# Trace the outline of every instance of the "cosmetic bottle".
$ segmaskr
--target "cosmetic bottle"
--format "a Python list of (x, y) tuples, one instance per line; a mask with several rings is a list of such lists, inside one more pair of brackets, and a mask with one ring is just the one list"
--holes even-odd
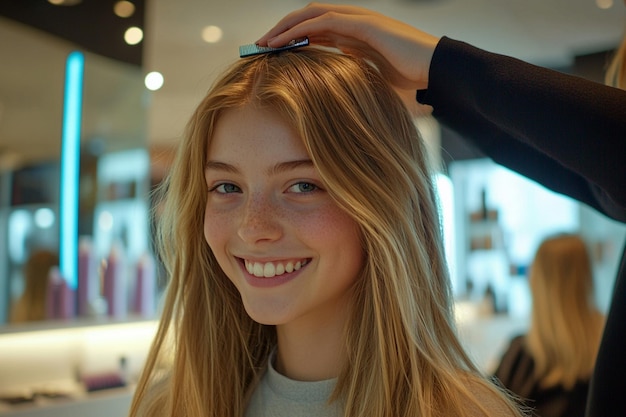
[(118, 245), (113, 244), (107, 260), (107, 264), (104, 276), (104, 297), (107, 303), (108, 316), (116, 318), (125, 318), (127, 315), (127, 289), (125, 279), (125, 272), (124, 261), (121, 250)]
[(48, 282), (46, 294), (46, 318), (49, 320), (55, 320), (59, 316), (58, 309), (58, 297), (61, 277), (60, 276), (59, 267), (51, 267), (48, 273)]
[(153, 317), (155, 313), (155, 306), (156, 272), (154, 259), (150, 253), (146, 253), (139, 258), (137, 263), (135, 288), (133, 302), (133, 312), (144, 317)]
[(92, 310), (92, 306), (99, 294), (99, 281), (97, 273), (97, 264), (93, 249), (91, 238), (87, 236), (82, 236), (79, 242), (78, 265), (78, 316), (89, 316)]
[(61, 277), (58, 289), (58, 295), (57, 302), (58, 300), (57, 318), (61, 320), (69, 320), (74, 318), (76, 314), (76, 303), (75, 292), (68, 284), (67, 280)]
[(50, 320), (68, 320), (74, 318), (76, 313), (75, 294), (74, 290), (68, 285), (67, 281), (60, 273), (58, 267), (54, 267), (49, 270), (48, 279), (47, 297), (46, 300), (47, 318)]

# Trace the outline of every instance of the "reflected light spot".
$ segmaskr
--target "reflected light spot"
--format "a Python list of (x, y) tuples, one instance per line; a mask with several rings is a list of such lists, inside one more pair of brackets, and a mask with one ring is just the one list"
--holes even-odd
[(147, 74), (144, 81), (146, 88), (147, 88), (152, 91), (155, 91), (161, 88), (164, 82), (164, 79), (161, 73), (154, 71)]
[(126, 30), (124, 37), (125, 42), (130, 45), (135, 45), (141, 42), (143, 38), (143, 30), (137, 27), (131, 27)]
[(135, 11), (135, 7), (134, 4), (129, 1), (119, 1), (115, 3), (114, 8), (114, 12), (118, 17), (125, 18), (132, 16)]
[(596, 5), (601, 9), (608, 9), (612, 7), (614, 3), (613, 0), (596, 0)]
[(113, 226), (113, 217), (111, 213), (107, 211), (103, 211), (100, 215), (98, 221), (99, 226), (102, 230), (107, 231), (111, 230)]
[(205, 27), (202, 32), (202, 38), (205, 42), (210, 43), (215, 43), (220, 41), (222, 37), (223, 33), (221, 29), (217, 26), (210, 25)]
[(21, 263), (25, 261), (26, 255), (25, 242), (31, 228), (32, 220), (31, 214), (27, 211), (23, 209), (18, 209), (9, 214), (8, 229), (8, 237), (9, 253), (11, 258), (14, 262)]
[(49, 208), (41, 208), (35, 211), (34, 218), (35, 224), (40, 228), (45, 229), (49, 228), (54, 224), (55, 220), (55, 216), (53, 211)]

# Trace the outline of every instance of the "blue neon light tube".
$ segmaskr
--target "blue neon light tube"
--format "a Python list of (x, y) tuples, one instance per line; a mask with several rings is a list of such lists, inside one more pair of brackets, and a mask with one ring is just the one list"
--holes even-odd
[(68, 56), (66, 63), (61, 151), (60, 173), (60, 209), (59, 266), (61, 274), (67, 281), (69, 288), (77, 289), (78, 249), (78, 219), (79, 197), (80, 142), (81, 126), (84, 64), (84, 56), (81, 52), (73, 51)]

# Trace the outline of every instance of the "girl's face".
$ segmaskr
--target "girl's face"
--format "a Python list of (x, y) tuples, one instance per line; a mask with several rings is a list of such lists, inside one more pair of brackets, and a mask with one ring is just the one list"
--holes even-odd
[(205, 238), (222, 269), (238, 289), (247, 312), (256, 322), (273, 325), (302, 324), (314, 325), (337, 319), (345, 310), (349, 289), (356, 279), (363, 265), (364, 255), (360, 244), (358, 226), (330, 197), (300, 138), (275, 113), (249, 104), (243, 107), (226, 111), (220, 118), (208, 150), (208, 161), (205, 171), (208, 195), (204, 221)]

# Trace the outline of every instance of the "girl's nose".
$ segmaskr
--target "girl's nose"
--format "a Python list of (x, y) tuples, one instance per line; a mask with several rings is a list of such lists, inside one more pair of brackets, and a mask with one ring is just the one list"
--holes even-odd
[(238, 234), (241, 239), (248, 243), (254, 244), (278, 240), (282, 235), (282, 230), (279, 219), (280, 217), (280, 212), (275, 203), (271, 201), (268, 197), (259, 195), (253, 195), (248, 200), (242, 209), (241, 218), (238, 230)]

